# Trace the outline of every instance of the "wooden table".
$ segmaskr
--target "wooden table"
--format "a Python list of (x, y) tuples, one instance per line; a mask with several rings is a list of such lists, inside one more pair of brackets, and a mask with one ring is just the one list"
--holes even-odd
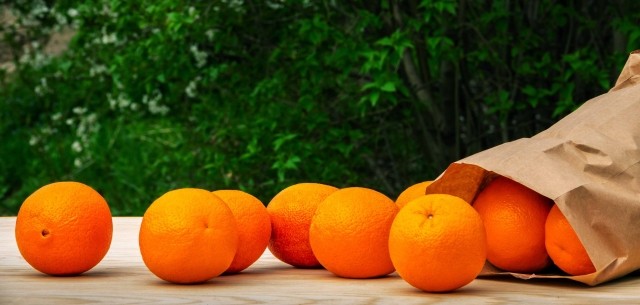
[(160, 280), (147, 270), (142, 261), (138, 247), (138, 233), (141, 217), (114, 217), (114, 231), (112, 244), (108, 254), (100, 264), (83, 275), (74, 277), (53, 277), (41, 274), (30, 267), (19, 254), (14, 237), (15, 217), (0, 217), (0, 304), (85, 304), (89, 303), (118, 304), (189, 304), (193, 303), (226, 304), (266, 303), (281, 304), (343, 303), (348, 304), (479, 304), (483, 303), (500, 304), (545, 304), (549, 303), (560, 304), (640, 304), (640, 276), (630, 276), (601, 286), (591, 287), (567, 280), (520, 280), (508, 277), (478, 279), (456, 292), (444, 294), (430, 294), (414, 289), (395, 274), (382, 278), (362, 280), (337, 278), (325, 270), (296, 269), (279, 261), (268, 251), (251, 267), (238, 275), (222, 276), (200, 285), (175, 285)]

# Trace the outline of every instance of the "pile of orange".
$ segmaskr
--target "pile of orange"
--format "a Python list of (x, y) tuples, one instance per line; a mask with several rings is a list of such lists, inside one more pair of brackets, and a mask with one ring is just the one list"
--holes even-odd
[(223, 273), (231, 274), (240, 272), (253, 264), (263, 253), (271, 236), (271, 222), (265, 207), (260, 200), (249, 194), (238, 190), (220, 190), (212, 192), (200, 189), (185, 188), (171, 191), (163, 195), (151, 204), (144, 215), (140, 230), (139, 245), (143, 260), (150, 271), (160, 278), (170, 282), (186, 284), (204, 282)]
[[(441, 292), (455, 290), (472, 282), (482, 271), (486, 261), (505, 271), (520, 273), (537, 273), (554, 264), (571, 276), (596, 272), (586, 250), (559, 206), (523, 185), (504, 177), (497, 177), (485, 186), (471, 203), (452, 195), (427, 192), (431, 181), (425, 181), (409, 186), (394, 200), (375, 190), (359, 187), (338, 188), (320, 183), (298, 183), (282, 190), (265, 206), (257, 197), (239, 190), (206, 191), (202, 189), (186, 188), (169, 191), (154, 201), (144, 214), (139, 233), (139, 247), (144, 264), (156, 276), (169, 282), (186, 284), (204, 282), (223, 273), (230, 274), (241, 272), (256, 262), (267, 248), (281, 261), (298, 268), (323, 268), (342, 278), (371, 278), (385, 276), (394, 272), (410, 284), (425, 291)], [(112, 233), (111, 215), (106, 200), (89, 186), (75, 182), (58, 182), (41, 187), (25, 200), (18, 214), (15, 232), (19, 250), (28, 263), (41, 272), (53, 275), (74, 275), (88, 271), (100, 262), (109, 249)]]
[(595, 272), (595, 269), (585, 249), (575, 232), (557, 206), (549, 199), (539, 194), (523, 185), (504, 177), (498, 177), (490, 182), (478, 195), (472, 205), (478, 211), (484, 222), (487, 235), (487, 260), (495, 266), (506, 271), (518, 273), (537, 273), (550, 266), (551, 262), (570, 275), (580, 275)]

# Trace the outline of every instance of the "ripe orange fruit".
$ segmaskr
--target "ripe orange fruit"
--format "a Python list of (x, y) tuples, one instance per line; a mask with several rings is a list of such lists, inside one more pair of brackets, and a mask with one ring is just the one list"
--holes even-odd
[(204, 282), (223, 273), (230, 265), (235, 255), (238, 244), (238, 229), (232, 212), (222, 200), (208, 191), (200, 189), (184, 188), (167, 192), (152, 203), (146, 211), (143, 217), (139, 234), (139, 246), (144, 263), (153, 274), (166, 281), (183, 284)]
[(498, 177), (479, 193), (473, 204), (483, 220), (486, 229), (488, 250), (487, 258), (494, 266), (510, 272), (531, 273), (537, 272), (546, 267), (551, 263), (545, 247), (545, 222), (552, 204), (551, 200), (516, 182), (504, 177)]
[(308, 268), (319, 267), (320, 265), (313, 253), (309, 241), (309, 229), (313, 215), (317, 207), (325, 198), (339, 189), (332, 186), (315, 183), (300, 183), (288, 187), (279, 192), (269, 203), (266, 207), (271, 219), (272, 227), (272, 234), (268, 247), (275, 257), (282, 261), (295, 267)]
[(394, 268), (390, 259), (388, 243), (391, 224), (399, 209), (393, 201), (386, 196), (372, 189), (356, 187), (351, 187), (339, 190), (328, 196), (318, 207), (312, 220), (309, 237), (313, 252), (323, 267), (338, 276), (349, 278), (369, 278), (383, 276), (393, 272)]
[(466, 285), (475, 279), (482, 269), (486, 260), (486, 240), (484, 226), (479, 214), (464, 200), (455, 196), (444, 194), (432, 194), (422, 196), (408, 203), (398, 214), (392, 224), (389, 239), (389, 250), (392, 262), (397, 272), (403, 279), (416, 288), (431, 292), (441, 292), (454, 290)]
[(399, 208), (403, 208), (407, 203), (418, 197), (425, 195), (426, 187), (432, 183), (432, 181), (423, 181), (410, 186), (400, 193), (395, 202)]
[(231, 264), (225, 272), (228, 274), (237, 273), (247, 268), (257, 261), (266, 249), (271, 235), (271, 223), (269, 215), (263, 203), (257, 198), (245, 192), (238, 190), (219, 190), (212, 193), (224, 201), (230, 209), (234, 216), (238, 227), (239, 238), (238, 243), (238, 248)]
[(104, 198), (96, 191), (87, 185), (76, 182), (57, 182), (43, 186), (26, 198), (19, 210), (16, 221), (15, 234), (17, 245), (22, 256), (32, 267), (41, 272), (52, 275), (76, 275), (88, 271), (99, 263), (107, 253), (111, 243), (113, 227), (111, 213), (108, 205)]
[(545, 243), (549, 255), (555, 264), (563, 271), (571, 275), (580, 275), (589, 274), (595, 272), (596, 270), (586, 250), (568, 221), (556, 204), (551, 209), (547, 218), (545, 228), (546, 232)]

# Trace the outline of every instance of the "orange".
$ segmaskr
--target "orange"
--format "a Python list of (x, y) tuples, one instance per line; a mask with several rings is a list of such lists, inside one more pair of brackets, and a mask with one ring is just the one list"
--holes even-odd
[(551, 200), (516, 182), (504, 177), (498, 177), (479, 193), (473, 204), (483, 220), (486, 229), (488, 250), (487, 257), (488, 261), (498, 268), (511, 272), (528, 273), (537, 272), (551, 264), (545, 246), (545, 222), (552, 204)]
[(339, 189), (332, 186), (315, 183), (300, 183), (288, 187), (279, 192), (269, 203), (267, 207), (272, 223), (272, 233), (270, 242), (268, 247), (274, 256), (280, 260), (295, 267), (308, 268), (319, 267), (320, 265), (313, 253), (309, 241), (309, 229), (313, 215), (318, 205), (328, 196)]
[(426, 187), (432, 183), (432, 181), (423, 181), (410, 186), (400, 193), (395, 202), (399, 208), (403, 208), (408, 202), (418, 197), (425, 195)]
[(139, 234), (139, 246), (144, 263), (150, 271), (158, 277), (166, 281), (183, 284), (204, 282), (223, 273), (231, 264), (238, 246), (238, 231), (235, 219), (230, 209), (221, 199), (206, 190), (190, 188), (184, 188), (167, 192), (152, 203), (146, 211), (143, 217)]
[(546, 233), (545, 244), (548, 252), (555, 265), (565, 272), (571, 275), (580, 275), (589, 274), (595, 272), (596, 270), (586, 250), (568, 221), (562, 213), (557, 205), (553, 205), (547, 218), (545, 227)]
[(368, 278), (384, 276), (394, 271), (389, 252), (388, 241), (391, 224), (399, 209), (390, 198), (374, 190), (360, 187), (351, 187), (339, 190), (328, 196), (318, 207), (312, 220), (309, 237), (313, 252), (323, 267), (338, 276), (348, 278)]
[(113, 227), (111, 213), (108, 205), (104, 198), (96, 191), (87, 185), (77, 182), (57, 182), (43, 186), (26, 198), (19, 210), (16, 221), (15, 234), (17, 245), (22, 256), (32, 267), (41, 272), (52, 275), (76, 275), (88, 271), (99, 263), (107, 253), (111, 243)]
[(238, 227), (239, 238), (238, 243), (238, 248), (231, 264), (225, 272), (228, 274), (237, 273), (247, 268), (257, 261), (266, 249), (271, 235), (271, 224), (269, 215), (264, 205), (260, 200), (248, 193), (238, 190), (219, 190), (212, 193), (224, 201), (230, 209), (234, 216)]
[(486, 260), (486, 237), (482, 220), (477, 212), (464, 200), (455, 196), (444, 194), (433, 194), (422, 196), (408, 203), (398, 214), (392, 224), (389, 239), (389, 250), (392, 262), (399, 276), (416, 288), (431, 292), (442, 292), (454, 290), (464, 286), (473, 281), (481, 271)]

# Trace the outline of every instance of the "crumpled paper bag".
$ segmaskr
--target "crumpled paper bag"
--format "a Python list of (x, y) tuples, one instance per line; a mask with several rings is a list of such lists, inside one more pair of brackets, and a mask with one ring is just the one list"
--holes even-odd
[(634, 51), (630, 56), (615, 85), (609, 92), (589, 100), (576, 110), (546, 130), (530, 138), (524, 138), (503, 144), (462, 159), (455, 163), (476, 165), (487, 171), (486, 175), (498, 174), (514, 180), (553, 200), (567, 218), (584, 245), (597, 271), (592, 274), (577, 276), (508, 273), (498, 270), (487, 264), (481, 275), (508, 274), (521, 278), (567, 278), (590, 285), (596, 285), (623, 276), (640, 268), (640, 51)]

